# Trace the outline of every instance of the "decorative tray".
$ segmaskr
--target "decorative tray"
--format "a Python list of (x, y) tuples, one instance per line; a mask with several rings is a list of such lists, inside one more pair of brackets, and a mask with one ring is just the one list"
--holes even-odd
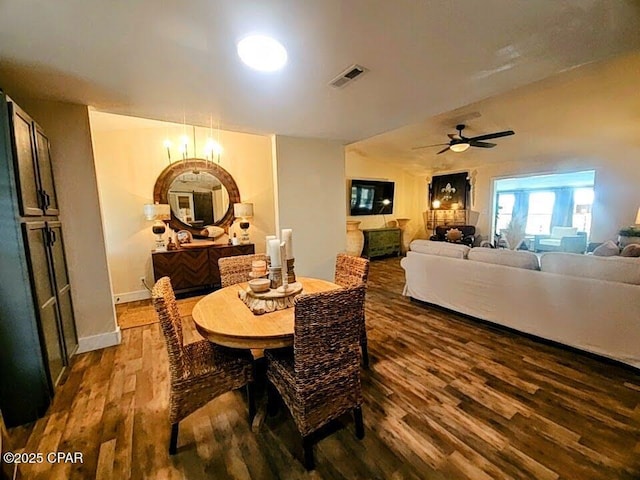
[(238, 290), (238, 296), (256, 316), (287, 308), (294, 307), (295, 296), (303, 292), (302, 283), (296, 282), (288, 285), (288, 292), (282, 292), (275, 289), (260, 293), (253, 292), (249, 287), (243, 290)]
[(193, 241), (195, 242), (188, 243), (184, 243), (180, 244), (180, 248), (200, 248), (212, 246), (214, 245), (214, 241)]

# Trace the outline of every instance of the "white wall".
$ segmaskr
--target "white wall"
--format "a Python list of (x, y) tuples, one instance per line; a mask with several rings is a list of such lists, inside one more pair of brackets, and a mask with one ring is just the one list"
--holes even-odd
[(80, 351), (86, 351), (119, 343), (120, 338), (112, 302), (105, 247), (105, 241), (95, 171), (87, 106), (54, 102), (27, 100), (18, 102), (44, 129), (50, 139), (53, 167), (63, 229), (72, 296)]
[[(506, 177), (552, 173), (560, 173), (595, 169), (595, 196), (592, 214), (591, 242), (601, 242), (611, 239), (616, 241), (618, 229), (633, 224), (640, 202), (640, 170), (635, 163), (635, 159), (640, 158), (640, 149), (629, 145), (618, 146), (607, 144), (607, 151), (598, 151), (593, 148), (584, 152), (575, 151), (572, 156), (566, 157), (550, 153), (542, 157), (525, 162), (521, 161), (487, 165), (473, 169), (477, 172), (474, 210), (480, 213), (477, 225), (477, 233), (487, 240), (491, 234), (493, 191), (493, 180)], [(439, 171), (438, 175), (448, 173)]]
[(277, 172), (276, 185), (279, 228), (292, 228), (294, 248), (296, 275), (307, 276), (333, 280), (336, 254), (346, 249), (345, 163), (343, 142), (314, 139), (274, 136), (275, 163)]
[[(352, 152), (346, 151), (346, 181), (344, 195), (344, 207), (347, 214), (347, 220), (360, 221), (359, 229), (379, 228), (384, 226), (384, 220), (388, 221), (398, 218), (410, 218), (405, 230), (407, 238), (422, 238), (426, 237), (422, 212), (426, 209), (427, 197), (426, 189), (427, 183), (423, 176), (417, 176), (406, 172), (394, 165), (370, 159), (363, 158)], [(348, 216), (349, 197), (350, 193), (348, 189), (350, 179), (361, 179), (393, 181), (395, 185), (394, 196), (394, 209), (393, 214), (384, 216), (380, 215), (354, 216)]]
[[(140, 283), (139, 278), (145, 275), (148, 286), (153, 284), (151, 253), (155, 238), (151, 231), (151, 222), (146, 221), (143, 215), (143, 205), (153, 201), (153, 190), (157, 177), (169, 162), (163, 143), (165, 138), (170, 138), (174, 144), (171, 155), (173, 162), (181, 158), (178, 149), (179, 137), (185, 133), (193, 142), (193, 127), (180, 125), (96, 112), (90, 112), (97, 174), (106, 232), (107, 257), (111, 273), (114, 296), (122, 302), (145, 297), (149, 294)], [(275, 230), (274, 203), (270, 137), (223, 131), (211, 133), (209, 129), (197, 127), (195, 131), (196, 146), (199, 150), (204, 147), (206, 138), (213, 135), (224, 148), (219, 164), (233, 176), (239, 188), (242, 201), (254, 203), (254, 215), (249, 232), (258, 252), (264, 252), (264, 235)], [(189, 144), (189, 156), (193, 154), (193, 143)], [(238, 226), (232, 225), (231, 234)], [(203, 157), (201, 150), (197, 155)]]

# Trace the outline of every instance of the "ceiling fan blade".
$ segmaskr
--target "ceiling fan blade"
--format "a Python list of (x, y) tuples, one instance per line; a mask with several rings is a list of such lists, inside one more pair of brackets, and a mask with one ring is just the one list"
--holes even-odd
[(456, 140), (460, 138), (458, 134), (447, 134), (448, 137), (453, 140)]
[(422, 149), (425, 148), (438, 146), (449, 145), (449, 143), (442, 143), (438, 144), (426, 145), (422, 146), (412, 147), (412, 150)]
[(441, 154), (449, 150), (450, 147), (448, 146), (442, 150), (438, 152), (437, 153), (437, 154)]
[(515, 134), (515, 132), (511, 130), (506, 131), (498, 132), (495, 133), (482, 135), (470, 138), (467, 140), (472, 141), (487, 140), (502, 137), (513, 135)]
[(496, 146), (496, 144), (494, 143), (485, 142), (477, 141), (470, 141), (470, 146), (474, 147), (487, 148), (492, 148)]

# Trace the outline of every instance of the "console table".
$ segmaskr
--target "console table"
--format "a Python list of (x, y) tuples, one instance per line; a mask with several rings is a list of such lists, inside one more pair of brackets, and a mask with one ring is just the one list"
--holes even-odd
[(253, 254), (255, 250), (253, 244), (245, 244), (243, 245), (211, 245), (200, 247), (182, 248), (170, 251), (152, 253), (152, 262), (155, 281), (164, 276), (169, 276), (173, 287), (176, 293), (183, 293), (206, 289), (211, 290), (221, 287), (221, 282), (218, 262), (219, 258), (241, 255)]
[(390, 227), (389, 228), (363, 229), (364, 239), (364, 244), (362, 256), (368, 258), (372, 258), (394, 254), (399, 256), (401, 253), (401, 237), (402, 233), (400, 228)]

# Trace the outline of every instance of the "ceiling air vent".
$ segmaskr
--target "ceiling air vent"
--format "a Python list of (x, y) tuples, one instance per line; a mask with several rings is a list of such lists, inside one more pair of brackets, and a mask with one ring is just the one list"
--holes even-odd
[(365, 68), (359, 65), (354, 64), (346, 69), (342, 72), (329, 83), (329, 85), (335, 88), (340, 88), (344, 86), (361, 75), (366, 72)]

